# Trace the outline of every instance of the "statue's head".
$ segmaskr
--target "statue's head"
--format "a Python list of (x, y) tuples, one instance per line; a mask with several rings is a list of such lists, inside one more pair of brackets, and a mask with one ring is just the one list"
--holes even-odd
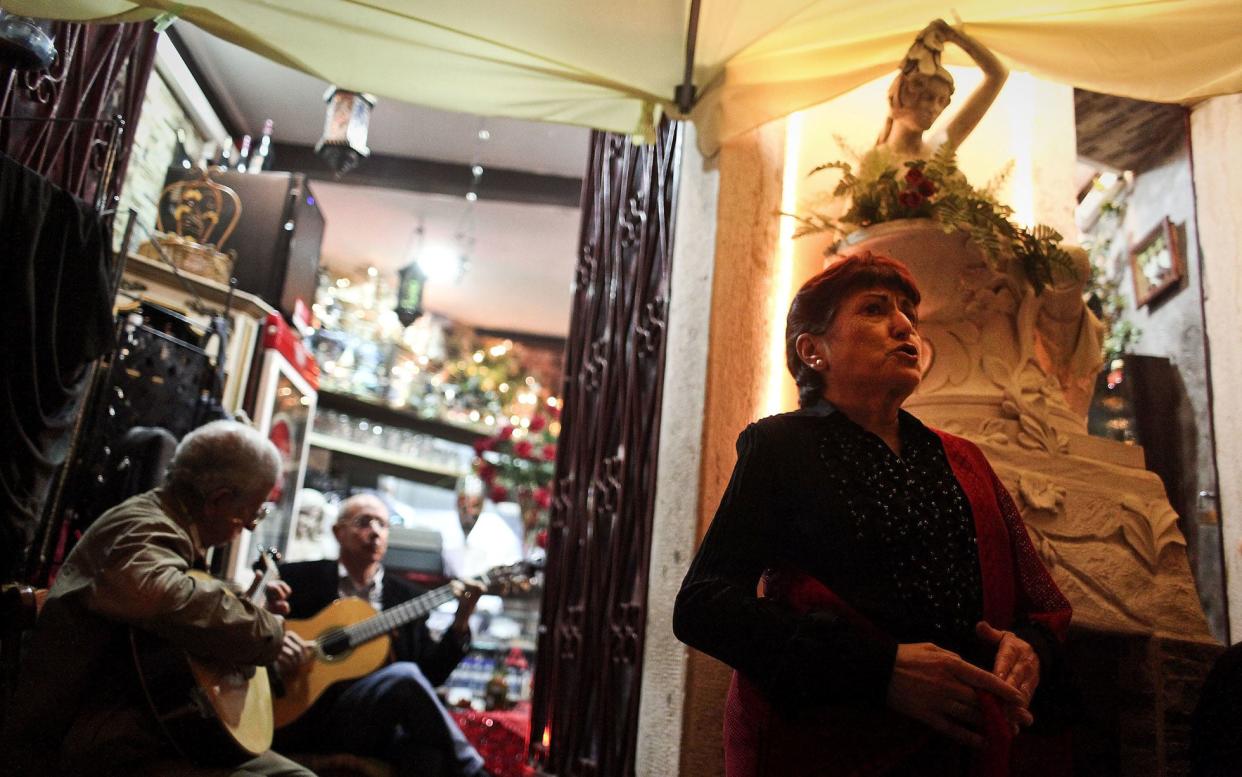
[(907, 66), (895, 78), (888, 91), (889, 120), (921, 132), (928, 130), (948, 105), (954, 91), (953, 77), (947, 70), (937, 64), (935, 74), (922, 73), (914, 62), (906, 62)]

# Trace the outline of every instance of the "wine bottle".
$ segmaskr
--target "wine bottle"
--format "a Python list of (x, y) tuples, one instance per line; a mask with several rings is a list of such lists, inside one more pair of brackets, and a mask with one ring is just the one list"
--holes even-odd
[(236, 166), (236, 170), (240, 172), (246, 172), (250, 154), (252, 138), (249, 134), (244, 134), (238, 157)]
[(176, 131), (176, 138), (171, 166), (188, 170), (193, 167), (192, 161), (186, 150), (184, 143), (186, 139), (186, 135), (184, 129), (178, 128)]
[(265, 168), (270, 152), (273, 127), (273, 121), (270, 119), (266, 119), (263, 129), (263, 133), (261, 137), (257, 148), (247, 167), (247, 172), (254, 173), (260, 172)]
[(232, 152), (233, 146), (231, 141), (223, 144), (220, 153), (217, 169), (222, 172), (232, 169)]
[(218, 145), (216, 141), (208, 139), (204, 144), (200, 152), (198, 166), (201, 169), (206, 170), (214, 166), (217, 152)]

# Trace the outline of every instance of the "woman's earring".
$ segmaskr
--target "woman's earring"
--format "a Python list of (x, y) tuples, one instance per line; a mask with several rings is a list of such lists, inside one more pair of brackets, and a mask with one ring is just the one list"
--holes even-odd
[(823, 360), (819, 358), (815, 359), (813, 364), (814, 368), (819, 369), (823, 367)]

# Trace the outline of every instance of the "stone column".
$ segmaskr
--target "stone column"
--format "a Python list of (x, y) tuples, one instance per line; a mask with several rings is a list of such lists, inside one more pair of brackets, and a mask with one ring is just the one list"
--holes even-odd
[(672, 634), (672, 606), (698, 539), (699, 475), (701, 469), (708, 354), (707, 343), (711, 312), (716, 240), (716, 217), (720, 175), (716, 159), (705, 159), (698, 150), (695, 127), (688, 124), (681, 162), (674, 229), (671, 289), (667, 334), (657, 482), (653, 522), (636, 765), (636, 777), (666, 777), (680, 758), (689, 652)]
[(711, 658), (685, 648), (671, 636), (672, 603), (693, 554), (714, 513), (734, 465), (736, 435), (763, 413), (764, 388), (768, 378), (767, 350), (771, 331), (771, 288), (775, 280), (785, 133), (784, 122), (775, 122), (725, 144), (715, 159), (704, 159), (693, 142), (685, 143), (677, 216), (659, 472), (654, 523), (637, 772), (640, 777), (676, 774), (705, 777), (723, 774), (722, 709), (730, 671)]
[(1231, 643), (1242, 640), (1242, 480), (1236, 469), (1242, 461), (1242, 394), (1237, 386), (1242, 377), (1242, 347), (1239, 343), (1239, 333), (1242, 329), (1242, 213), (1237, 206), (1242, 199), (1242, 152), (1237, 143), (1238, 132), (1242, 132), (1242, 95), (1231, 95), (1210, 99), (1191, 110), (1191, 142), (1199, 240), (1203, 265), (1204, 321), (1207, 342), (1219, 489), (1219, 514), (1221, 523)]

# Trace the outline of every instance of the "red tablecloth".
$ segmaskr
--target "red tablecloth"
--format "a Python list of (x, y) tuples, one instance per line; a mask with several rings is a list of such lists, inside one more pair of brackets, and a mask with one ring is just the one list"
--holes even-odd
[(497, 777), (528, 777), (534, 773), (526, 764), (526, 754), (530, 724), (530, 703), (524, 702), (507, 711), (477, 711), (465, 708), (451, 708), (451, 712), (464, 734), (476, 748), (484, 760), (486, 768)]

